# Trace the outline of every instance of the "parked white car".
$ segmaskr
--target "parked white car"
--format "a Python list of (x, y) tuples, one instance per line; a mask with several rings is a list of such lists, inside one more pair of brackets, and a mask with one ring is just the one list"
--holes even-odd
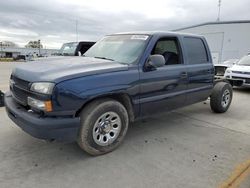
[(228, 60), (221, 62), (223, 63), (214, 64), (215, 70), (215, 76), (219, 77), (223, 77), (227, 68), (229, 68), (236, 64), (239, 60), (240, 59), (228, 59)]
[(230, 68), (227, 68), (225, 72), (225, 77), (231, 79), (239, 79), (243, 80), (242, 85), (243, 86), (249, 86), (250, 88), (250, 55), (249, 55), (242, 57), (238, 62), (238, 63), (234, 65)]

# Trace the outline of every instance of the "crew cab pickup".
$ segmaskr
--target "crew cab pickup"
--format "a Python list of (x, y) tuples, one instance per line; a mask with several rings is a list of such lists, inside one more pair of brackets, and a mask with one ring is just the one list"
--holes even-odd
[(207, 100), (210, 96), (210, 104), (212, 111), (219, 113), (226, 112), (230, 105), (232, 98), (232, 87), (226, 82), (215, 82), (214, 77), (214, 68), (208, 45), (204, 37), (195, 35), (167, 32), (141, 32), (137, 33), (120, 33), (106, 36), (93, 45), (82, 57), (67, 57), (50, 59), (46, 62), (27, 63), (16, 67), (13, 71), (10, 78), (10, 91), (4, 95), (6, 110), (10, 119), (25, 131), (34, 137), (47, 140), (70, 141), (77, 141), (80, 147), (91, 155), (99, 155), (112, 151), (121, 143), (125, 136), (130, 122), (149, 116)]
[(95, 42), (85, 41), (82, 41), (78, 42), (74, 42), (64, 43), (59, 51), (60, 52), (56, 54), (58, 55), (63, 56), (80, 56), (86, 52), (89, 48), (95, 44)]

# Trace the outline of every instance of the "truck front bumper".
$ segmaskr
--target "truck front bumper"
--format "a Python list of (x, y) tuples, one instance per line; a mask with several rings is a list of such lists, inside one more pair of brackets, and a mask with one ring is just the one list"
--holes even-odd
[(54, 140), (66, 142), (71, 142), (76, 141), (79, 128), (80, 128), (80, 119), (76, 117), (77, 118), (69, 117), (42, 117), (38, 114), (32, 112), (28, 112), (24, 107), (16, 103), (10, 93), (6, 93), (4, 96), (5, 109), (10, 119), (17, 125), (27, 133), (34, 137), (41, 139), (48, 140)]

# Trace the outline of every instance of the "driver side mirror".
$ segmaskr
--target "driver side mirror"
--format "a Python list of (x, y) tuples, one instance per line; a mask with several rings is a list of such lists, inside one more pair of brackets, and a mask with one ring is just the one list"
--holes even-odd
[(150, 55), (146, 64), (146, 69), (151, 70), (155, 70), (160, 67), (163, 67), (165, 64), (165, 59), (162, 55), (156, 54), (154, 55)]

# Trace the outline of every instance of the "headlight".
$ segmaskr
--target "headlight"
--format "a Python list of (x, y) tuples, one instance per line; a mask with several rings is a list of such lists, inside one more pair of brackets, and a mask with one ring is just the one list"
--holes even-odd
[(13, 81), (15, 80), (10, 79), (9, 82), (10, 87), (12, 88), (15, 82)]
[(34, 108), (48, 112), (51, 112), (52, 110), (52, 105), (51, 101), (43, 101), (35, 99), (31, 97), (28, 97), (28, 105)]
[(52, 94), (53, 89), (55, 84), (54, 83), (42, 82), (36, 82), (38, 83), (33, 83), (31, 86), (30, 90), (38, 93), (47, 94)]
[(226, 73), (231, 73), (231, 71), (228, 67), (228, 69), (226, 69)]

